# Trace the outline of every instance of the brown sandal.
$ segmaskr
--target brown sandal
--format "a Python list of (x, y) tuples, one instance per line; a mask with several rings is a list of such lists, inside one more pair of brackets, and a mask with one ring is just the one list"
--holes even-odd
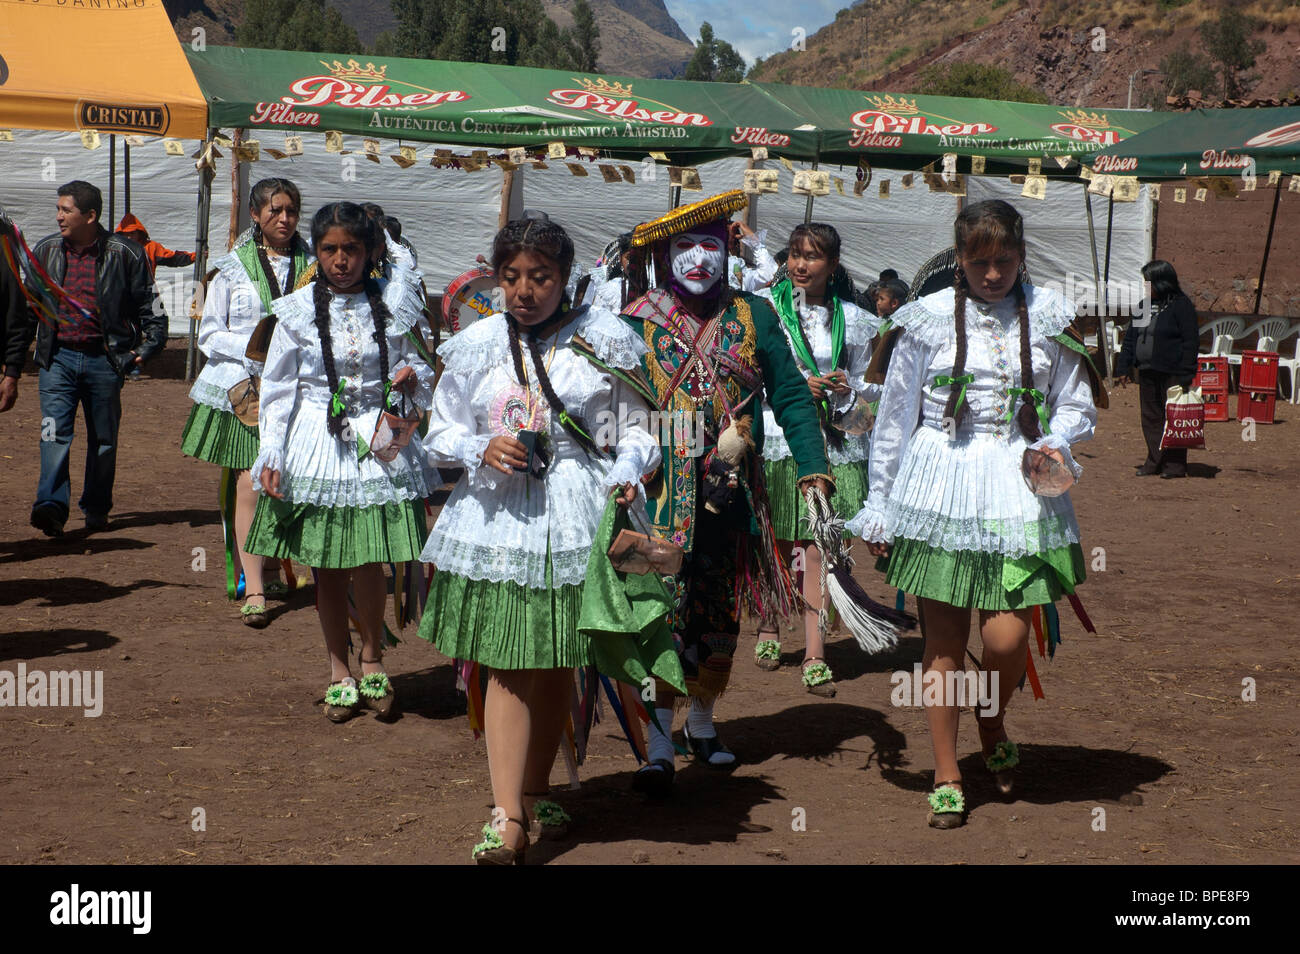
[[(363, 674), (358, 683), (357, 689), (361, 704), (366, 708), (374, 711), (378, 720), (389, 721), (397, 716), (397, 703), (395, 693), (386, 673), (382, 672)], [(363, 664), (381, 664), (383, 659), (366, 661), (362, 657), (359, 661)]]
[(964, 826), (966, 821), (967, 809), (960, 779), (944, 782), (936, 782), (933, 791), (927, 796), (931, 810), (927, 819), (929, 826), (938, 829), (949, 830)]
[[(242, 621), (244, 625), (258, 629), (266, 628), (270, 621), (267, 611), (265, 594), (259, 593), (255, 594), (246, 594), (245, 602), (240, 611)], [(247, 600), (258, 597), (262, 597), (262, 605), (252, 605)]]
[(482, 831), (485, 840), (474, 847), (472, 854), (473, 860), (479, 865), (505, 866), (510, 865), (524, 865), (529, 842), (528, 834), (530, 827), (528, 821), (511, 818), (507, 818), (505, 825), (513, 823), (519, 826), (523, 834), (523, 844), (518, 850), (507, 846), (501, 836), (490, 823), (484, 825)]
[[(757, 667), (765, 671), (777, 671), (780, 667), (780, 649), (779, 632), (771, 631), (766, 631), (759, 629), (758, 638), (755, 649), (755, 663)], [(764, 639), (765, 634), (779, 638), (771, 639)]]
[(809, 693), (830, 699), (836, 695), (832, 672), (822, 657), (810, 657), (805, 659), (802, 668), (802, 681)]

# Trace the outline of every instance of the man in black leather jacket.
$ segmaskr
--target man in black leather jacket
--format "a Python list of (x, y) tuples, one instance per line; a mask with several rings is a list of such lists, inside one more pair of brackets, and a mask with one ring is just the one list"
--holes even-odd
[(41, 476), (30, 522), (48, 536), (60, 536), (69, 513), (70, 489), (68, 460), (78, 404), (84, 407), (88, 444), (84, 487), (80, 502), (88, 532), (106, 529), (111, 508), (121, 410), (120, 394), (125, 374), (164, 347), (167, 330), (165, 312), (155, 305), (153, 281), (145, 251), (135, 243), (106, 231), (101, 225), (102, 195), (94, 185), (76, 180), (58, 189), (57, 220), (61, 231), (42, 240), (33, 250), (52, 280), (61, 285), (75, 303), (60, 301), (56, 327), (42, 321), (37, 330), (35, 356), (40, 369), (41, 431)]

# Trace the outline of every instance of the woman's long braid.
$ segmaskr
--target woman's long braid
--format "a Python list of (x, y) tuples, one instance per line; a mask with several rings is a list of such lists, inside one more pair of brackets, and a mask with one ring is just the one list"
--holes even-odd
[(508, 335), (516, 376), (520, 387), (527, 387), (527, 375), (525, 370), (519, 338), (518, 325), (513, 316), (507, 313), (507, 325)]
[[(952, 374), (952, 378), (960, 378), (965, 375), (965, 369), (967, 354), (966, 308), (968, 296), (968, 287), (964, 274), (959, 268), (956, 273), (954, 283), (954, 318), (956, 337), (956, 352)], [(954, 428), (959, 425), (965, 414), (967, 402), (963, 400), (959, 406), (958, 400), (962, 392), (961, 384), (952, 384), (944, 413), (945, 420), (952, 420)]]
[(387, 329), (390, 323), (391, 315), (384, 302), (377, 281), (368, 277), (364, 282), (364, 288), (370, 308), (375, 330), (374, 335), (378, 346), (380, 362), (380, 389), (389, 381), (389, 354), (387, 336)]
[(327, 407), (327, 427), (330, 434), (341, 440), (344, 436), (344, 417), (332, 415), (332, 398), (338, 388), (338, 377), (333, 354), (329, 311), (330, 297), (323, 270), (318, 270), (313, 285), (313, 299), (315, 311), (315, 323), (321, 343), (322, 360), (325, 368), (331, 400)]
[[(1015, 286), (1015, 294), (1020, 326), (1020, 354), (1021, 388), (1032, 389), (1034, 385), (1029, 325), (1026, 296), (1022, 284), (1018, 280)], [(1022, 403), (1016, 414), (1016, 418), (1022, 433), (1030, 442), (1035, 441), (1042, 437), (1037, 409), (1027, 392), (1021, 394)]]

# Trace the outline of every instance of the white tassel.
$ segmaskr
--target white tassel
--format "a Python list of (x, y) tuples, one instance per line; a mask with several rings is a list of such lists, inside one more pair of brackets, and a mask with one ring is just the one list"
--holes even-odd
[(897, 646), (901, 629), (908, 624), (893, 621), (898, 616), (889, 608), (877, 606), (851, 576), (853, 564), (848, 547), (843, 538), (844, 522), (833, 510), (824, 494), (819, 489), (809, 489), (806, 493), (810, 537), (822, 552), (822, 609), (818, 616), (824, 637), (827, 614), (826, 601), (827, 595), (861, 649), (869, 653), (885, 652)]

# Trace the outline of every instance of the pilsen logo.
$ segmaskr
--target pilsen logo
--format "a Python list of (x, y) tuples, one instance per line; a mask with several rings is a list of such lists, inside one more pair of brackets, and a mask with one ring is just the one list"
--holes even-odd
[(1136, 171), (1138, 162), (1137, 157), (1116, 157), (1103, 155), (1096, 157), (1093, 163), (1093, 170), (1098, 173), (1120, 173)]
[(1058, 135), (1078, 142), (1106, 146), (1118, 144), (1123, 138), (1117, 130), (1111, 128), (1108, 118), (1105, 114), (1091, 113), (1081, 110), (1067, 110), (1059, 114), (1068, 121), (1050, 125), (1050, 129)]
[(449, 102), (462, 102), (471, 99), (469, 94), (461, 90), (437, 91), (400, 80), (390, 80), (386, 75), (387, 65), (376, 66), (369, 62), (363, 66), (351, 58), (347, 63), (319, 61), (330, 73), (307, 77), (294, 81), (289, 88), (293, 95), (281, 97), (278, 102), (256, 104), (249, 122), (256, 124), (319, 126), (321, 118), (318, 113), (297, 111), (294, 107), (315, 107), (334, 106), (363, 109), (390, 109), (420, 111)]
[(783, 147), (790, 145), (790, 137), (786, 135), (777, 133), (770, 133), (766, 127), (736, 127), (730, 139), (734, 143), (761, 146), (778, 146)]
[(849, 147), (899, 148), (902, 144), (901, 134), (963, 137), (989, 134), (997, 131), (998, 127), (989, 124), (952, 122), (943, 117), (936, 117), (938, 124), (920, 112), (915, 101), (886, 95), (865, 97), (874, 107), (854, 113), (851, 117), (852, 124), (857, 127), (850, 135)]
[(1244, 144), (1246, 148), (1265, 147), (1276, 147), (1300, 142), (1300, 122), (1295, 122), (1269, 130), (1252, 137)]
[(652, 100), (643, 100), (663, 109), (643, 109), (641, 102), (633, 97), (631, 84), (609, 83), (602, 78), (595, 81), (580, 77), (574, 81), (582, 88), (553, 89), (547, 99), (550, 103), (572, 110), (588, 110), (623, 120), (681, 126), (711, 126), (713, 121), (703, 114), (682, 112), (666, 104)]
[(167, 105), (103, 103), (82, 100), (78, 102), (76, 110), (77, 121), (80, 128), (91, 128), (106, 132), (135, 133), (162, 135), (167, 131), (171, 122)]

